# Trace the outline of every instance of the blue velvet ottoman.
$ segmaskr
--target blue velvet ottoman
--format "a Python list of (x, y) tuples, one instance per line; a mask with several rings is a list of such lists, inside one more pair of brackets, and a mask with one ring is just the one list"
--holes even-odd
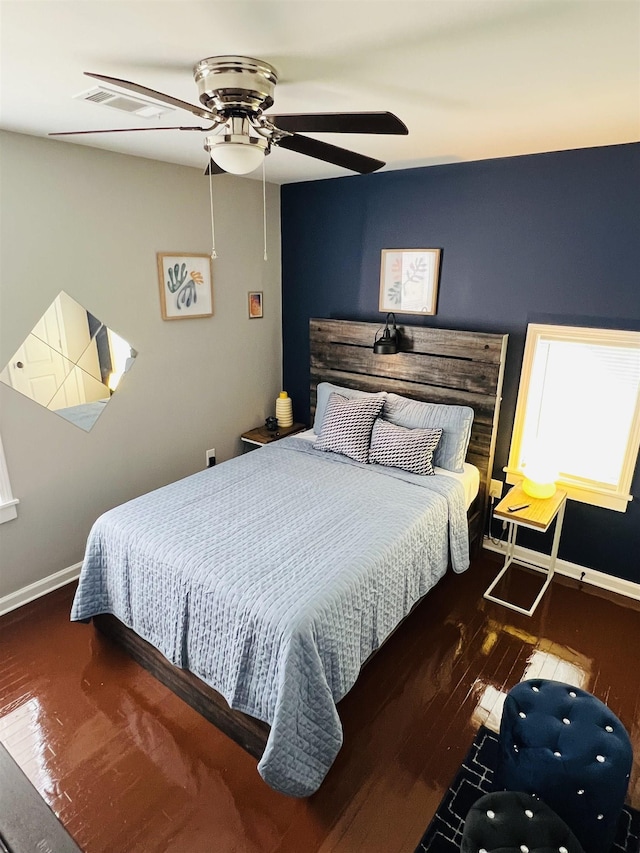
[(613, 841), (619, 816), (626, 796), (632, 763), (632, 746), (624, 726), (606, 705), (588, 692), (564, 683), (540, 679), (519, 682), (506, 696), (499, 735), (499, 754), (494, 783), (495, 790), (519, 791), (534, 795), (548, 805), (573, 831), (586, 853), (607, 853)]
[(583, 849), (573, 833), (562, 819), (547, 805), (529, 794), (503, 791), (486, 794), (477, 801), (470, 810), (465, 821), (460, 853), (529, 853), (584, 853)]

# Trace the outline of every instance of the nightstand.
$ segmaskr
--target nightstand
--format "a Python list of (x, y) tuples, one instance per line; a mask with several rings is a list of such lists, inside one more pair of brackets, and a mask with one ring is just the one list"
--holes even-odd
[[(520, 486), (514, 486), (495, 508), (493, 513), (494, 518), (508, 522), (507, 548), (504, 565), (484, 594), (485, 598), (503, 605), (528, 616), (532, 615), (550, 584), (553, 577), (562, 528), (567, 497), (567, 492), (558, 489), (552, 497), (545, 499), (538, 499), (528, 496)], [(529, 610), (493, 595), (493, 591), (513, 562), (544, 574), (546, 578)], [(523, 527), (545, 533), (555, 520), (555, 529), (548, 568), (536, 563), (522, 559), (514, 560), (514, 554), (518, 527)], [(523, 507), (515, 511), (510, 511), (509, 507)]]
[(252, 429), (242, 434), (240, 438), (246, 444), (254, 446), (261, 446), (302, 431), (306, 429), (306, 425), (299, 423), (294, 423), (292, 426), (278, 429), (276, 432), (269, 431), (263, 426)]

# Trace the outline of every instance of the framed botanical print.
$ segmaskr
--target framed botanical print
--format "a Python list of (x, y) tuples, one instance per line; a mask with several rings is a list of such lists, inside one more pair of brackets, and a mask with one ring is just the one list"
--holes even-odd
[(212, 273), (211, 256), (206, 254), (166, 253), (157, 253), (157, 260), (162, 318), (166, 320), (209, 317), (213, 315)]
[(380, 290), (379, 307), (380, 311), (412, 314), (435, 315), (436, 311), (441, 249), (383, 249), (381, 255)]

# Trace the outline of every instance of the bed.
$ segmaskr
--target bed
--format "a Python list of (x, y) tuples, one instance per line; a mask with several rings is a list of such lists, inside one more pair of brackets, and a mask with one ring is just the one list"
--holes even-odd
[[(388, 358), (370, 355), (375, 328), (372, 324), (311, 320), (311, 397), (314, 428), (305, 435), (286, 438), (124, 504), (98, 519), (91, 532), (71, 618), (94, 621), (166, 684), (258, 758), (259, 773), (272, 788), (293, 796), (309, 796), (320, 786), (343, 742), (337, 703), (352, 687), (362, 666), (449, 568), (463, 572), (469, 564), (469, 534), (481, 521), (495, 437), (506, 337), (404, 327), (404, 352)], [(393, 418), (427, 402), (464, 408), (475, 402), (466, 463), (456, 472), (438, 469), (438, 459), (446, 463), (444, 432), (433, 453), (433, 477), (368, 456), (359, 456), (361, 423), (366, 416), (374, 426), (375, 446), (385, 453), (390, 446), (385, 432), (433, 443), (432, 430), (393, 424)], [(424, 383), (424, 376), (441, 379), (446, 372), (457, 389)], [(453, 365), (445, 372), (444, 358)]]

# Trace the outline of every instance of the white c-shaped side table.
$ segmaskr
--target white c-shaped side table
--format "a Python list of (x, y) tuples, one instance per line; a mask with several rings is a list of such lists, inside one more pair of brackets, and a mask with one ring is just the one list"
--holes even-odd
[[(484, 594), (485, 598), (500, 604), (528, 616), (532, 615), (550, 584), (553, 577), (564, 517), (567, 495), (565, 491), (558, 489), (552, 497), (544, 499), (531, 498), (519, 485), (513, 487), (494, 509), (493, 517), (508, 523), (507, 548), (503, 567)], [(546, 578), (531, 607), (527, 609), (493, 595), (493, 591), (513, 562), (544, 574)], [(555, 519), (555, 529), (548, 568), (528, 560), (514, 558), (517, 531), (520, 526), (541, 532), (546, 532)]]

